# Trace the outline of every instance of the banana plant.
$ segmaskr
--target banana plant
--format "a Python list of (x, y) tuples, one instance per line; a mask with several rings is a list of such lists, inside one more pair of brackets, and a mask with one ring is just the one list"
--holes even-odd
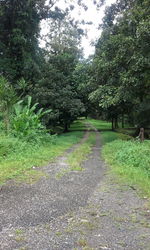
[(41, 122), (41, 118), (46, 114), (51, 112), (51, 110), (49, 110), (43, 111), (43, 108), (40, 109), (36, 112), (38, 104), (39, 103), (34, 103), (36, 104), (32, 105), (32, 97), (30, 96), (28, 96), (26, 105), (23, 104), (23, 100), (22, 100), (18, 102), (14, 105), (14, 114), (12, 120), (12, 128), (15, 134), (16, 135), (20, 137), (25, 137), (32, 138), (38, 134), (43, 132), (45, 129)]

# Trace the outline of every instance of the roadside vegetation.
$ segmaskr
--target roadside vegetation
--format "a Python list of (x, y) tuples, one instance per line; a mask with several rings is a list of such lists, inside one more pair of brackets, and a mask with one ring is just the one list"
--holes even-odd
[(112, 172), (118, 174), (121, 180), (122, 181), (126, 181), (124, 182), (128, 183), (136, 189), (140, 189), (143, 194), (148, 196), (149, 198), (150, 196), (150, 141), (146, 141), (142, 143), (136, 140), (126, 141), (118, 140), (116, 140), (106, 144), (103, 148), (102, 154), (104, 159), (108, 163), (111, 168)]
[[(101, 135), (102, 144), (103, 146), (102, 151), (102, 155), (104, 159), (110, 167), (111, 171), (119, 176), (120, 180), (125, 182), (129, 184), (135, 188), (140, 189), (141, 192), (149, 197), (150, 197), (150, 140), (145, 140), (142, 144), (138, 138), (134, 138), (129, 135), (130, 128), (128, 129), (118, 129), (114, 132), (115, 131), (108, 131), (111, 125), (109, 122), (91, 119), (88, 119), (88, 122), (95, 126), (98, 130), (102, 130)], [(122, 133), (119, 132), (122, 131)]]
[(74, 144), (80, 141), (83, 136), (83, 132), (72, 132), (64, 134), (57, 136), (43, 136), (43, 141), (39, 139), (39, 142), (30, 142), (16, 138), (12, 136), (0, 135), (0, 184), (2, 184), (6, 181), (10, 179), (19, 178), (20, 180), (34, 178), (39, 175), (38, 171), (33, 171), (33, 167), (41, 166), (49, 162), (53, 161), (56, 157), (60, 155)]

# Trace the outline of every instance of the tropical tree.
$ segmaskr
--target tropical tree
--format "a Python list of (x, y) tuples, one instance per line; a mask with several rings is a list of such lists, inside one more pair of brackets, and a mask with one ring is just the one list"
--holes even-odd
[[(93, 64), (93, 73), (95, 76), (94, 81), (92, 78), (92, 83), (95, 89), (90, 95), (91, 100), (99, 103), (100, 106), (112, 114), (112, 119), (117, 120), (120, 115), (124, 118), (124, 114), (132, 113), (134, 117), (133, 119), (138, 126), (142, 126), (143, 123), (140, 108), (145, 106), (147, 110), (150, 93), (149, 74), (149, 52), (147, 42), (149, 39), (149, 30), (150, 30), (148, 10), (148, 1), (137, 1), (139, 0), (129, 1), (119, 0), (110, 7), (106, 9), (106, 14), (102, 24), (103, 32), (96, 46), (96, 52)], [(147, 102), (147, 105), (142, 105)], [(143, 122), (146, 126), (146, 121)], [(149, 122), (147, 119), (147, 126)]]
[(45, 62), (42, 73), (43, 77), (36, 85), (34, 91), (37, 99), (43, 107), (52, 109), (52, 113), (51, 113), (47, 122), (51, 126), (61, 125), (64, 127), (64, 131), (67, 131), (70, 124), (73, 120), (77, 118), (80, 114), (84, 112), (84, 106), (78, 96), (73, 76), (74, 71), (79, 59), (80, 53), (81, 53), (79, 47), (81, 35), (81, 30), (77, 28), (74, 24), (70, 23), (70, 18), (66, 17), (60, 22), (59, 20), (55, 21), (55, 25), (50, 25), (50, 29), (49, 36), (47, 40), (47, 50), (45, 54)]

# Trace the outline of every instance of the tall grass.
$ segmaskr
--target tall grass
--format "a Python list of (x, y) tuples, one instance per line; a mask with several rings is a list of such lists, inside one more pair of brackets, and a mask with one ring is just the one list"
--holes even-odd
[(65, 134), (56, 137), (52, 137), (45, 139), (39, 143), (34, 143), (21, 140), (14, 137), (8, 136), (3, 136), (5, 135), (0, 136), (0, 184), (4, 183), (6, 180), (10, 179), (15, 178), (20, 175), (24, 175), (26, 170), (32, 169), (33, 166), (40, 166), (54, 160), (58, 156), (60, 155), (66, 150), (74, 144), (78, 142), (83, 136), (83, 132), (73, 132)]
[(131, 184), (131, 185), (135, 185), (140, 188), (142, 192), (150, 197), (150, 141), (146, 141), (143, 143), (141, 143), (137, 141), (128, 141), (116, 140), (114, 141), (106, 144), (103, 148), (102, 154), (107, 163), (111, 166), (112, 171), (118, 174), (122, 180), (123, 180)]

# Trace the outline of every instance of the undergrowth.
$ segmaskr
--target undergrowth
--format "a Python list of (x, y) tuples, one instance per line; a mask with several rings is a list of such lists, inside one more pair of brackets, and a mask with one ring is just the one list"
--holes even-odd
[(102, 152), (103, 156), (107, 163), (111, 166), (111, 170), (116, 173), (120, 176), (122, 180), (136, 186), (140, 188), (143, 193), (144, 194), (149, 196), (150, 198), (150, 141), (146, 141), (142, 143), (141, 143), (137, 141), (130, 141), (116, 140), (114, 141), (106, 144), (103, 148)]
[[(1, 135), (0, 138), (0, 184), (3, 184), (6, 180), (18, 177), (19, 176), (24, 176), (26, 171), (31, 170), (33, 166), (40, 166), (54, 160), (58, 156), (60, 155), (66, 150), (74, 144), (79, 142), (79, 141), (83, 136), (83, 132), (72, 132), (57, 136), (44, 138), (38, 142), (29, 142), (10, 136)], [(31, 173), (32, 176), (32, 170)]]

